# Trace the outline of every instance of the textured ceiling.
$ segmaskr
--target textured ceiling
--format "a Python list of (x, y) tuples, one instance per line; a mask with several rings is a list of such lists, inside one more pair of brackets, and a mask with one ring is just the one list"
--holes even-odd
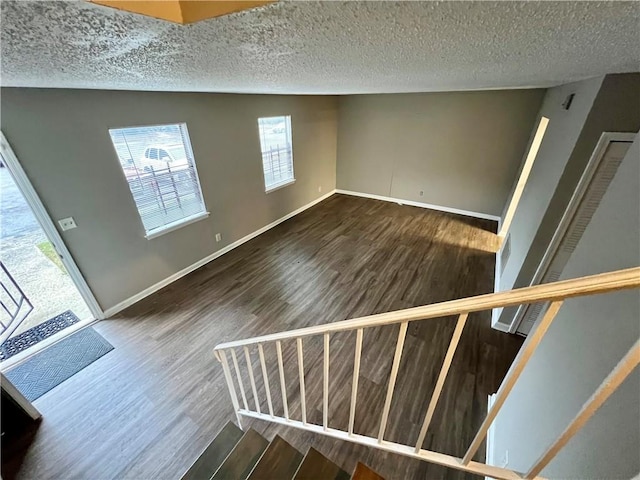
[(83, 2), (2, 0), (1, 9), (2, 86), (11, 86), (272, 93), (381, 93), (548, 86), (607, 73), (640, 70), (640, 2), (318, 2), (284, 1), (254, 10), (184, 26)]

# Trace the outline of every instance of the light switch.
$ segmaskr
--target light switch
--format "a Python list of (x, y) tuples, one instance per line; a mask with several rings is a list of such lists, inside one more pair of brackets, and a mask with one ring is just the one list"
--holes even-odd
[(58, 222), (63, 231), (64, 231), (76, 228), (77, 226), (73, 218), (74, 217), (70, 217), (59, 220)]

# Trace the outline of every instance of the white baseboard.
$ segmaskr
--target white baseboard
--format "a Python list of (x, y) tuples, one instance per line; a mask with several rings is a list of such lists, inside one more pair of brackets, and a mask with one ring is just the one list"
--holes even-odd
[(183, 269), (121, 302), (112, 307), (108, 308), (104, 313), (106, 318), (110, 317), (150, 295), (217, 258), (223, 255), (283, 222), (291, 218), (324, 200), (334, 194), (337, 190), (333, 190), (269, 224), (228, 245), (206, 257)]
[(502, 312), (503, 308), (499, 308), (492, 311), (492, 316), (491, 327), (496, 330), (506, 333), (512, 333), (510, 330), (510, 326), (505, 324), (498, 321), (499, 317)]
[(439, 211), (473, 217), (488, 220), (499, 222), (501, 220), (499, 216), (447, 207), (424, 203), (372, 194), (336, 189), (334, 193), (337, 193), (349, 195), (386, 201), (400, 204), (419, 207)]

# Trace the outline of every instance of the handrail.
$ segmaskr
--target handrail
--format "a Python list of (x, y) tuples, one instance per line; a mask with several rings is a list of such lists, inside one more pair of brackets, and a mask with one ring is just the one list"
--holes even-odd
[(275, 341), (300, 338), (320, 334), (401, 323), (405, 321), (423, 320), (530, 303), (560, 300), (573, 297), (604, 293), (616, 290), (640, 288), (640, 267), (632, 268), (523, 288), (448, 301), (384, 313), (371, 315), (337, 322), (309, 327), (218, 344), (213, 350), (218, 350)]
[[(9, 299), (6, 304), (0, 299), (0, 305), (6, 313), (9, 321), (5, 324), (0, 317), (0, 344), (9, 338), (26, 319), (34, 309), (33, 305), (20, 286), (9, 272), (3, 263), (0, 260), (0, 287), (5, 293), (5, 297)], [(26, 309), (22, 307), (26, 305)]]
[[(640, 267), (627, 269), (497, 293), (487, 294), (348, 320), (219, 344), (214, 349), (215, 356), (221, 363), (239, 426), (241, 416), (261, 419), (396, 453), (452, 468), (503, 480), (543, 480), (539, 473), (640, 363), (640, 340), (636, 343), (561, 435), (525, 473), (472, 461), (483, 442), (491, 425), (561, 308), (565, 299), (640, 287)], [(460, 458), (421, 448), (426, 435), (469, 313), (543, 301), (547, 306), (545, 313), (525, 341), (496, 393), (493, 403), (464, 456)], [(416, 442), (411, 445), (387, 441), (384, 437), (409, 322), (445, 317), (457, 315), (457, 324), (451, 339)], [(354, 433), (354, 424), (363, 337), (363, 331), (368, 328), (401, 323), (397, 340), (377, 437), (364, 436)], [(329, 400), (330, 333), (355, 329), (354, 361), (349, 414), (348, 429), (340, 430), (328, 427)], [(314, 335), (324, 335), (322, 425), (307, 422), (303, 338)], [(281, 341), (295, 338), (300, 392), (301, 421), (290, 418), (285, 383)], [(274, 414), (263, 346), (268, 342), (275, 342), (284, 418)], [(249, 347), (257, 344), (269, 414), (261, 412)], [(247, 372), (255, 405), (255, 411), (250, 410), (234, 348), (244, 349)], [(230, 350), (244, 409), (240, 408), (234, 380), (226, 355)]]

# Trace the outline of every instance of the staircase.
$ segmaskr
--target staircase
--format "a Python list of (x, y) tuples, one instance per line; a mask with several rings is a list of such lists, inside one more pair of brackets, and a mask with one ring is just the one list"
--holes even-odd
[[(633, 345), (554, 442), (548, 445), (528, 471), (522, 472), (475, 461), (491, 426), (524, 369), (567, 299), (640, 288), (640, 267), (606, 273), (394, 311), (218, 344), (213, 351), (221, 364), (238, 424), (243, 417), (257, 419), (306, 431), (474, 474), (502, 480), (544, 480), (540, 473), (605, 402), (640, 363), (640, 339)], [(477, 312), (542, 303), (544, 313), (524, 343), (506, 375), (484, 420), (464, 455), (459, 457), (423, 448), (454, 356), (465, 325)], [(445, 317), (456, 324), (427, 408), (423, 412), (420, 433), (407, 441), (392, 441), (385, 436), (409, 323)], [(399, 326), (383, 407), (380, 411), (365, 411), (378, 426), (376, 435), (355, 433), (354, 426), (356, 410), (363, 407), (357, 401), (364, 332), (375, 327)], [(271, 478), (291, 478), (300, 463), (295, 454), (300, 454), (278, 437), (270, 444), (256, 433), (249, 431), (244, 435), (255, 437), (256, 447), (243, 455), (252, 461), (232, 472), (224, 465), (233, 459), (233, 450), (211, 478), (254, 478), (253, 473)], [(349, 412), (348, 423), (338, 428), (329, 424), (329, 411), (336, 406), (330, 402), (329, 381), (331, 366), (331, 339), (341, 332), (355, 332), (353, 373), (349, 403), (338, 407)], [(322, 340), (323, 352), (322, 372), (305, 373), (305, 348), (312, 340)], [(322, 422), (315, 423), (307, 415), (306, 384), (322, 392)], [(298, 376), (293, 379), (285, 374), (282, 347), (284, 341), (295, 342), (297, 356)], [(294, 381), (299, 385), (299, 394), (293, 399), (299, 403), (301, 420), (290, 415), (286, 383)], [(268, 349), (277, 354), (277, 379), (270, 380), (265, 353)], [(250, 388), (246, 388), (246, 378), (242, 375), (238, 355), (244, 353)], [(286, 444), (289, 450), (286, 457), (280, 458), (272, 450)], [(257, 351), (262, 378), (254, 374), (253, 357)], [(286, 475), (279, 476), (268, 468), (288, 468)], [(380, 352), (367, 352), (369, 360), (379, 358)], [(274, 409), (274, 399), (281, 401), (282, 409)], [(264, 397), (269, 410), (260, 407)], [(250, 403), (249, 392), (253, 396), (255, 411)], [(420, 375), (420, 368), (412, 368), (411, 372)]]
[(229, 421), (181, 479), (183, 480), (350, 480), (385, 480), (363, 464), (359, 462), (351, 476), (319, 452), (311, 447), (305, 456), (277, 435), (269, 442), (252, 428), (244, 432)]

